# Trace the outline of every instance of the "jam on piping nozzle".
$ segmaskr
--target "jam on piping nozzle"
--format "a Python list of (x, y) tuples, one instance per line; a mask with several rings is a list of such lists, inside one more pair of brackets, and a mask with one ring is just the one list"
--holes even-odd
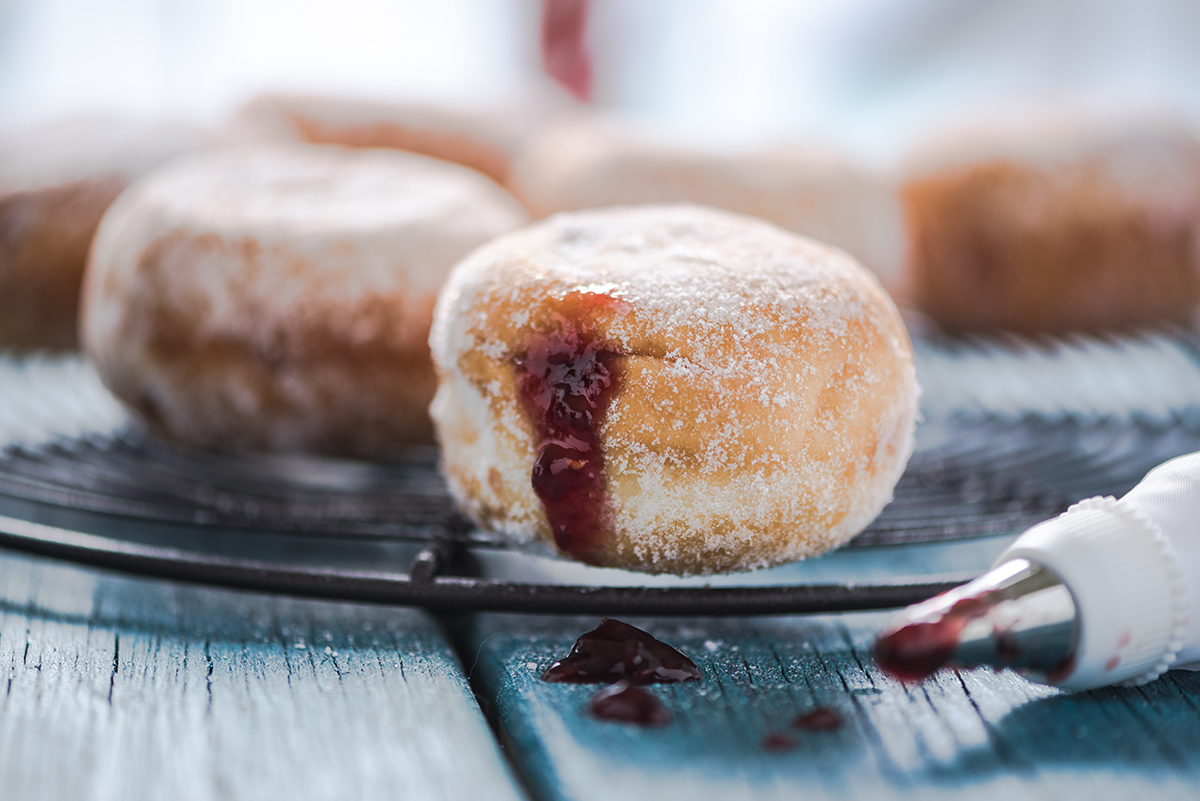
[(1117, 684), (1136, 685), (1151, 681), (1173, 666), (1200, 666), (1200, 576), (1200, 452), (1168, 461), (1153, 470), (1123, 498), (1099, 497), (1082, 500), (1060, 516), (1034, 526), (1017, 538), (987, 574), (963, 586), (903, 611), (877, 639), (874, 653), (881, 667), (905, 680), (920, 680), (946, 665), (1014, 667), (1041, 681), (1070, 689), (1088, 689)]
[(973, 667), (982, 665), (1013, 668), (1038, 677), (1053, 676), (1069, 665), (1080, 632), (1075, 605), (1069, 590), (1053, 572), (1024, 558), (1002, 563), (974, 581), (902, 611), (877, 640), (874, 651), (876, 659), (885, 670), (907, 681), (924, 679), (943, 666)]

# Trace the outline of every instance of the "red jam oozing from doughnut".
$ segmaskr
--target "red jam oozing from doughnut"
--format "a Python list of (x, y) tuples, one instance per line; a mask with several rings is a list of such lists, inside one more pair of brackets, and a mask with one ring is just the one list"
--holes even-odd
[(623, 308), (626, 302), (606, 295), (591, 293), (573, 293), (564, 298), (547, 321), (548, 325), (527, 340), (525, 350), (514, 359), (517, 368), (519, 393), (539, 436), (538, 455), (532, 471), (532, 486), (543, 504), (558, 548), (581, 561), (594, 563), (599, 558), (595, 556), (606, 535), (606, 491), (599, 428), (620, 381), (617, 365), (620, 353), (598, 338), (592, 312)]
[(589, 703), (589, 711), (595, 717), (602, 720), (634, 724), (644, 726), (662, 726), (671, 722), (671, 714), (657, 697), (646, 691), (622, 681), (601, 690), (593, 696)]
[(702, 675), (695, 663), (677, 650), (639, 629), (617, 620), (604, 618), (597, 628), (579, 637), (568, 656), (553, 663), (542, 675), (542, 680), (549, 682), (588, 683), (608, 683), (622, 681), (632, 684), (646, 684), (660, 682), (679, 682), (699, 679)]

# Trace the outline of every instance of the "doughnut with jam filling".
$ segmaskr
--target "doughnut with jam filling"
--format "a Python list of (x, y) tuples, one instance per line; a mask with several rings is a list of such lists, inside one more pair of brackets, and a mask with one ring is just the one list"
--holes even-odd
[(443, 468), (457, 501), (479, 523), (519, 541), (539, 540), (586, 563), (654, 572), (703, 574), (756, 568), (814, 555), (845, 542), (874, 518), (888, 500), (911, 452), (918, 394), (909, 339), (893, 304), (870, 273), (846, 254), (758, 220), (693, 205), (612, 208), (560, 214), (484, 245), (457, 265), (440, 297), (431, 340), (440, 386), (431, 410), (443, 450)]

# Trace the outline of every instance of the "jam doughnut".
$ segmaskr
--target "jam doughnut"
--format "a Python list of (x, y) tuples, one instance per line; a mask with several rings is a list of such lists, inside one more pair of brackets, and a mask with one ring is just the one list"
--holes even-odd
[(412, 442), (433, 439), (427, 407), (436, 386), (427, 342), (436, 294), (453, 264), (476, 246), (529, 220), (519, 203), (490, 180), (466, 168), (409, 153), (301, 145), (221, 150), (176, 162), (133, 185), (114, 204), (99, 227), (86, 278), (81, 318), (85, 346), (105, 383), (156, 430), (183, 442), (216, 449), (294, 451), (385, 458)]
[(440, 384), (431, 409), (442, 448), (442, 467), (456, 500), (479, 524), (521, 542), (539, 541), (589, 564), (656, 572), (702, 574), (752, 569), (814, 555), (843, 543), (867, 525), (887, 503), (911, 452), (918, 393), (908, 336), (894, 305), (873, 276), (845, 253), (749, 217), (688, 205), (609, 208), (562, 214), (497, 239), (460, 261), (439, 298), (431, 340)]
[(1188, 323), (1200, 302), (1200, 142), (1187, 125), (1156, 117), (1130, 114), (1117, 121), (1085, 114), (1032, 112), (1005, 122), (994, 121), (944, 133), (910, 157), (902, 197), (910, 237), (902, 293), (928, 316), (950, 331), (1005, 330), (1026, 334), (1128, 328), (1163, 323)]
[(131, 181), (164, 161), (208, 145), (208, 137), (202, 131), (180, 123), (105, 116), (68, 117), (0, 135), (0, 347), (67, 349), (76, 347), (80, 287), (92, 238), (105, 210)]

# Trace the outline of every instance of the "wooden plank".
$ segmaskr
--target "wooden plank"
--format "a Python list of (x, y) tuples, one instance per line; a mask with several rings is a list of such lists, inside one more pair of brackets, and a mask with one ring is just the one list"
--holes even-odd
[[(542, 799), (733, 799), (939, 797), (1068, 799), (1195, 798), (1200, 775), (1200, 683), (1195, 673), (1176, 672), (1146, 687), (1071, 694), (1028, 682), (1010, 671), (945, 671), (927, 683), (907, 686), (880, 673), (868, 656), (872, 635), (887, 617), (884, 613), (801, 618), (698, 620), (629, 620), (689, 654), (705, 673), (702, 682), (651, 687), (675, 716), (672, 724), (657, 730), (595, 720), (585, 710), (595, 687), (541, 683), (539, 673), (569, 650), (576, 636), (597, 624), (595, 619), (487, 615), (476, 618), (469, 637), (480, 654), (474, 674), (494, 704), (498, 725), (531, 790)], [(844, 717), (844, 727), (834, 732), (802, 732), (788, 725), (796, 715), (820, 706), (830, 706)], [(789, 732), (799, 743), (793, 751), (775, 754), (763, 748), (763, 738), (774, 732)]]
[(0, 551), (0, 797), (15, 799), (411, 799), (518, 798), (523, 797), (437, 623), (421, 611), (294, 600), (125, 578)]

